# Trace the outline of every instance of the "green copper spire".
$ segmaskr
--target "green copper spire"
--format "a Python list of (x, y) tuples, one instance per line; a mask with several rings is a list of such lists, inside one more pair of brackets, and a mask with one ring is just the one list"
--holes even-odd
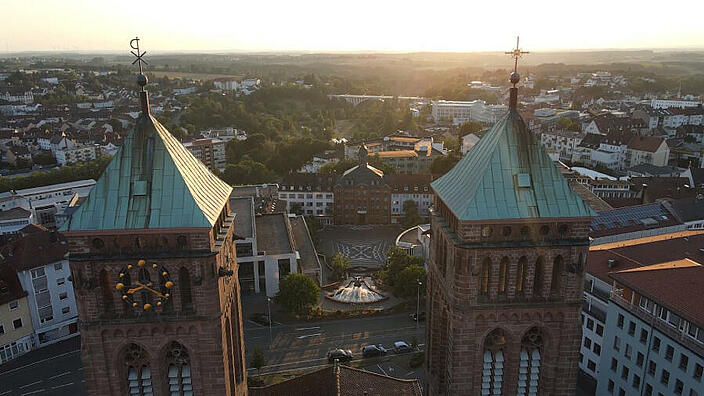
[(508, 113), (498, 121), (486, 135), (447, 173), (433, 182), (431, 186), (438, 197), (452, 212), (461, 221), (513, 219), (590, 217), (596, 215), (570, 187), (553, 162), (541, 146), (540, 142), (527, 128), (514, 106), (510, 106)]
[(148, 93), (144, 89), (148, 79), (142, 73), (143, 54), (133, 43), (139, 39), (135, 39), (130, 43), (137, 51), (140, 73), (138, 79), (142, 111), (135, 126), (94, 186), (86, 200), (61, 228), (63, 232), (98, 230), (189, 228), (213, 227), (226, 204), (232, 188), (215, 176), (155, 119), (149, 113)]

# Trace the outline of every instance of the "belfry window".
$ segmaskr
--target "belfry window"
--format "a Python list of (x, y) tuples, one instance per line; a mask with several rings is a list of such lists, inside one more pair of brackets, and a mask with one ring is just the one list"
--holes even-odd
[(487, 257), (482, 264), (481, 271), (481, 282), (480, 286), (482, 295), (488, 295), (489, 293), (490, 278), (491, 268), (491, 259)]
[(125, 351), (124, 356), (124, 363), (127, 367), (126, 374), (127, 385), (128, 391), (128, 395), (141, 396), (153, 396), (152, 378), (148, 356), (146, 351), (138, 345), (134, 344), (130, 344)]
[(517, 270), (516, 281), (516, 293), (523, 293), (524, 290), (526, 271), (527, 258), (524, 256), (519, 259)]
[(482, 373), (481, 395), (501, 395), (502, 393), (504, 362), (504, 348), (507, 342), (504, 331), (500, 329), (495, 329), (487, 336), (484, 342), (483, 364)]
[(517, 396), (537, 396), (539, 393), (539, 386), (541, 359), (543, 350), (543, 338), (540, 330), (534, 327), (529, 330), (523, 338), (521, 342), (521, 349), (519, 357), (519, 370), (517, 388)]
[(553, 264), (551, 284), (551, 293), (559, 293), (561, 285), (561, 281), (563, 262), (562, 256), (557, 256), (554, 260)]
[(170, 343), (166, 353), (167, 374), (168, 388), (169, 386), (168, 394), (172, 396), (193, 396), (192, 376), (190, 362), (190, 358), (187, 349), (181, 344), (175, 341)]
[(544, 263), (542, 255), (536, 260), (533, 287), (533, 297), (539, 297), (542, 295), (542, 291), (544, 280)]
[(506, 257), (504, 257), (501, 262), (499, 268), (499, 275), (498, 294), (506, 294), (506, 284), (508, 268), (509, 259)]

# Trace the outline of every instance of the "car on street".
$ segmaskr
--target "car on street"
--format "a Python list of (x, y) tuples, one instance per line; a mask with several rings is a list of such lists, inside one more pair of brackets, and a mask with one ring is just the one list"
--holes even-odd
[[(426, 320), (426, 314), (424, 311), (419, 313), (418, 315), (418, 319), (421, 323), (422, 322)], [(416, 313), (413, 313), (409, 315), (411, 319), (411, 320), (416, 321)]]
[(340, 348), (329, 351), (327, 355), (328, 362), (331, 363), (337, 360), (340, 362), (344, 362), (352, 360), (354, 356), (350, 350), (344, 350)]
[(393, 348), (394, 352), (398, 354), (403, 353), (412, 352), (413, 350), (406, 342), (402, 341), (396, 341), (398, 342), (394, 342), (394, 346)]
[(263, 313), (255, 313), (251, 315), (250, 316), (250, 320), (251, 320), (256, 323), (264, 326), (268, 326), (272, 324), (269, 316)]
[(380, 344), (378, 345), (368, 345), (362, 348), (362, 356), (366, 358), (367, 357), (372, 357), (381, 356), (387, 353), (387, 350)]

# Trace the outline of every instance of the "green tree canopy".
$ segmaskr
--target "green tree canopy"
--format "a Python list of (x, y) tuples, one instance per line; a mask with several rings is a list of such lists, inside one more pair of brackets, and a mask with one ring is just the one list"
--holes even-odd
[(281, 305), (291, 312), (297, 314), (304, 314), (308, 312), (312, 306), (318, 303), (320, 295), (320, 288), (312, 278), (304, 274), (298, 273), (291, 273), (279, 281), (279, 291), (275, 297), (276, 303)]
[(350, 259), (346, 256), (339, 252), (332, 258), (332, 263), (333, 277), (337, 280), (343, 280), (350, 266)]
[(385, 266), (379, 273), (380, 277), (384, 282), (394, 288), (399, 279), (400, 273), (406, 268), (413, 265), (422, 266), (424, 261), (423, 258), (407, 254), (404, 250), (394, 246), (387, 253)]
[(455, 152), (451, 152), (447, 155), (443, 156), (439, 156), (433, 159), (430, 166), (430, 173), (435, 174), (442, 175), (446, 173), (455, 166), (460, 159), (458, 154)]
[(404, 215), (401, 220), (402, 228), (406, 229), (410, 228), (423, 222), (423, 218), (418, 214), (418, 206), (416, 201), (410, 200), (406, 200), (403, 204), (403, 209)]
[[(421, 296), (425, 296), (425, 289), (427, 272), (423, 266), (416, 264), (412, 264), (403, 269), (399, 274), (397, 279), (393, 287), (393, 292), (395, 296), (408, 299), (416, 297), (416, 296), (419, 291)], [(421, 283), (420, 288), (417, 282)]]

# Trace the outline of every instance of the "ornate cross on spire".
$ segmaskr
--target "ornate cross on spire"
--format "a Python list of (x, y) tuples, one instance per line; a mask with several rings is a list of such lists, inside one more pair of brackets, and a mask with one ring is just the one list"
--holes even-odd
[(137, 58), (132, 62), (133, 66), (137, 62), (139, 69), (139, 74), (137, 80), (137, 82), (140, 87), (140, 101), (143, 113), (148, 114), (149, 112), (149, 105), (147, 93), (144, 89), (148, 82), (147, 77), (143, 73), (142, 64), (149, 65), (143, 58), (147, 51), (140, 52), (139, 43), (140, 38), (136, 37), (130, 41), (130, 47), (136, 51), (131, 51), (131, 53)]
[(514, 73), (517, 73), (517, 65), (518, 59), (522, 57), (522, 55), (530, 53), (527, 51), (522, 51), (519, 47), (519, 41), (520, 37), (518, 35), (517, 37), (516, 48), (511, 51), (505, 52), (505, 54), (511, 55), (514, 59)]

